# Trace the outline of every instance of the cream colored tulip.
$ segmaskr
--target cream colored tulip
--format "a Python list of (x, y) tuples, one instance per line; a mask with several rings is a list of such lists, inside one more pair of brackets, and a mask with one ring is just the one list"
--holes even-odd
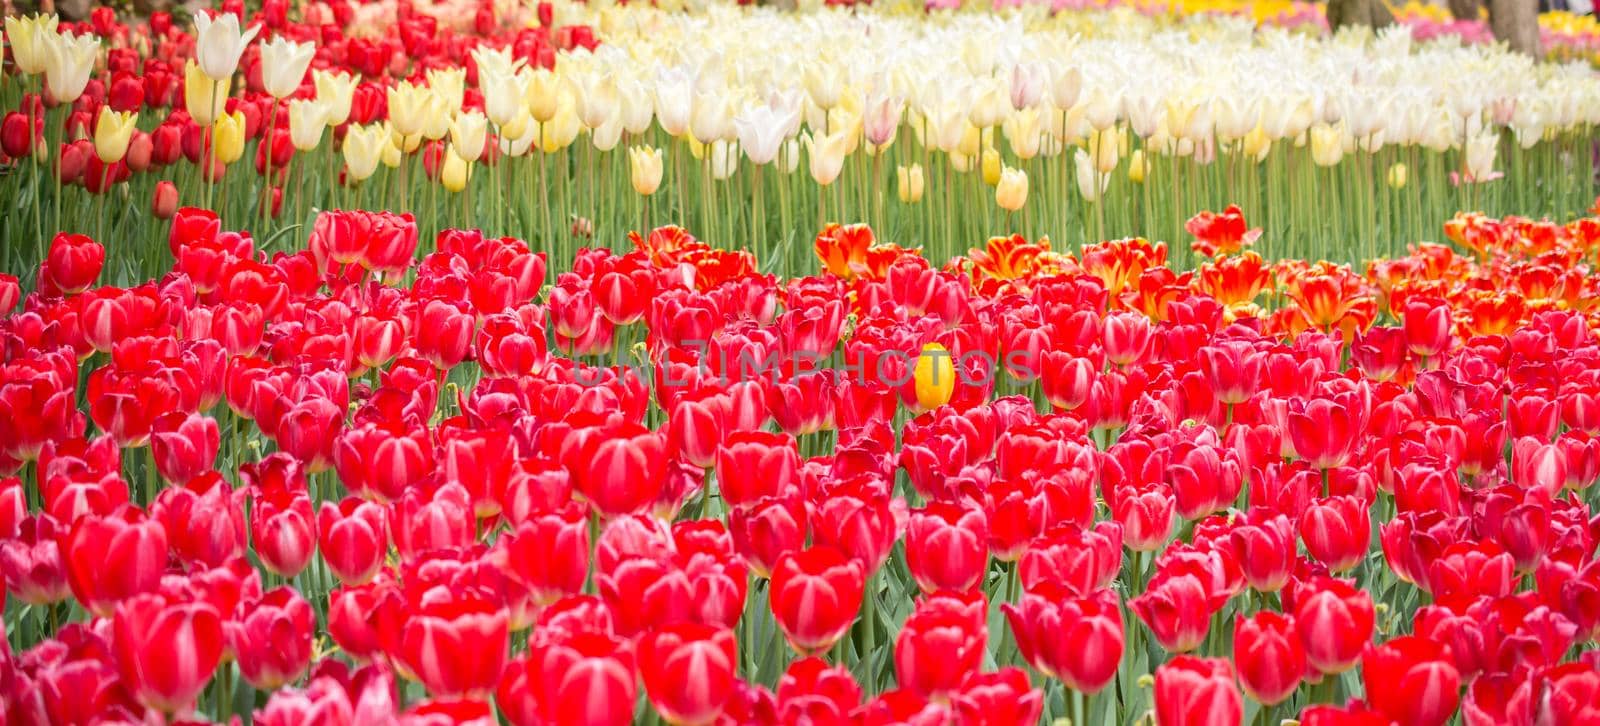
[(220, 13), (214, 16), (202, 10), (194, 16), (195, 34), (195, 56), (203, 72), (214, 81), (228, 80), (235, 73), (244, 50), (262, 28), (258, 24), (241, 33), (238, 17), (231, 13)]
[(1311, 152), (1314, 163), (1319, 166), (1330, 167), (1338, 164), (1344, 154), (1344, 138), (1345, 132), (1342, 126), (1334, 126), (1319, 123), (1311, 127), (1309, 131)]
[(664, 173), (663, 153), (660, 149), (648, 146), (635, 146), (628, 149), (630, 168), (630, 179), (635, 192), (643, 196), (650, 196), (659, 189)]
[(1386, 182), (1388, 186), (1394, 189), (1400, 189), (1404, 188), (1407, 182), (1408, 174), (1408, 170), (1405, 164), (1397, 162), (1390, 167), (1386, 174)]
[(347, 130), (343, 142), (342, 151), (349, 177), (354, 181), (362, 181), (372, 176), (381, 162), (386, 149), (390, 146), (390, 131), (380, 124), (367, 125), (351, 125)]
[(59, 18), (54, 15), (35, 14), (27, 17), (15, 16), (7, 16), (4, 20), (6, 42), (10, 45), (11, 51), (17, 70), (26, 75), (35, 75), (45, 71), (48, 48), (47, 44), (57, 33)]
[(919, 164), (913, 164), (909, 167), (902, 165), (897, 167), (897, 193), (901, 203), (912, 204), (919, 202), (924, 195), (925, 185), (923, 167)]
[(487, 130), (487, 118), (476, 110), (457, 113), (450, 124), (450, 133), (451, 143), (459, 156), (466, 162), (477, 162), (486, 148)]
[(1080, 148), (1074, 158), (1076, 177), (1080, 194), (1085, 200), (1091, 203), (1097, 202), (1104, 193), (1109, 184), (1110, 177), (1097, 171), (1089, 154)]
[(671, 69), (660, 74), (657, 79), (654, 98), (654, 112), (657, 120), (661, 127), (669, 136), (680, 137), (687, 133), (692, 115), (694, 95), (692, 78), (682, 69)]
[(125, 155), (133, 134), (137, 129), (138, 113), (115, 112), (109, 106), (102, 106), (94, 129), (94, 144), (97, 157), (105, 164), (112, 164), (122, 159)]
[(590, 76), (576, 83), (575, 97), (579, 119), (585, 127), (591, 130), (598, 129), (617, 117), (620, 112), (621, 100), (616, 81), (609, 75), (602, 76)]
[(387, 108), (389, 121), (394, 127), (395, 132), (403, 136), (409, 136), (421, 133), (427, 119), (430, 94), (425, 87), (416, 86), (408, 82), (400, 82), (387, 90)]
[(93, 71), (99, 52), (100, 46), (98, 37), (88, 33), (77, 35), (62, 33), (45, 36), (45, 72), (48, 94), (57, 104), (71, 104), (81, 96)]
[(262, 43), (260, 47), (262, 84), (266, 91), (277, 99), (283, 99), (296, 92), (304, 79), (315, 52), (315, 45), (311, 43), (295, 43), (280, 35), (271, 40)]
[(324, 131), (327, 127), (328, 110), (326, 104), (319, 100), (309, 99), (294, 99), (288, 103), (289, 126), (291, 143), (298, 151), (305, 152), (313, 151), (319, 146)]
[(428, 70), (426, 74), (428, 86), (444, 105), (446, 111), (453, 114), (462, 108), (465, 99), (466, 69), (460, 66), (447, 68), (433, 68)]
[(841, 173), (849, 141), (842, 132), (818, 136), (808, 133), (805, 138), (809, 159), (809, 170), (814, 181), (821, 186), (827, 186), (833, 183)]
[(1042, 117), (1039, 108), (1028, 107), (1010, 116), (1002, 125), (1002, 130), (1009, 146), (1016, 156), (1024, 160), (1031, 159), (1038, 155), (1044, 135)]
[(1025, 205), (1028, 195), (1028, 177), (1024, 171), (1007, 166), (1003, 168), (995, 190), (995, 199), (998, 206), (1010, 212), (1018, 211)]
[(1485, 131), (1468, 139), (1465, 148), (1465, 163), (1467, 174), (1472, 180), (1480, 181), (1487, 180), (1495, 171), (1494, 167), (1499, 145), (1499, 135), (1492, 131)]
[(349, 118), (352, 107), (354, 90), (357, 84), (357, 78), (348, 73), (319, 70), (312, 71), (313, 82), (316, 89), (316, 99), (324, 105), (327, 125), (331, 127), (343, 125)]

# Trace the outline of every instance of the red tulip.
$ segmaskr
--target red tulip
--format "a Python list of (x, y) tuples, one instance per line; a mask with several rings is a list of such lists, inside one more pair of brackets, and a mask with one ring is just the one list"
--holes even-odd
[(1145, 592), (1129, 601), (1129, 606), (1148, 628), (1162, 647), (1170, 652), (1183, 653), (1197, 648), (1204, 640), (1209, 629), (1211, 614), (1210, 604), (1211, 592), (1205, 581), (1195, 574), (1186, 572), (1179, 573), (1158, 570), (1147, 585)]
[(850, 628), (860, 608), (864, 585), (864, 572), (859, 562), (849, 560), (838, 550), (825, 546), (815, 546), (807, 549), (784, 554), (777, 562), (771, 576), (769, 603), (776, 620), (792, 647), (803, 655), (825, 652)]
[(1486, 541), (1465, 541), (1449, 546), (1430, 566), (1428, 572), (1430, 591), (1436, 599), (1459, 594), (1474, 596), (1502, 597), (1511, 593), (1516, 587), (1515, 563), (1510, 554), (1494, 542)]
[(9, 314), (15, 309), (21, 298), (21, 290), (19, 280), (15, 275), (0, 273), (0, 313)]
[(606, 635), (584, 634), (566, 640), (531, 648), (527, 656), (510, 662), (500, 680), (495, 697), (500, 713), (515, 726), (537, 726), (548, 723), (593, 726), (632, 724), (635, 701), (636, 678), (632, 659), (627, 650)]
[(1234, 659), (1237, 664), (1240, 683), (1248, 695), (1262, 704), (1273, 705), (1282, 702), (1294, 693), (1299, 686), (1307, 668), (1306, 655), (1291, 618), (1269, 610), (1262, 610), (1247, 618), (1236, 615), (1234, 634)]
[(1297, 560), (1296, 537), (1293, 526), (1286, 516), (1263, 508), (1253, 508), (1247, 516), (1246, 520), (1230, 532), (1228, 542), (1251, 587), (1260, 592), (1276, 592), (1286, 584)]
[(63, 601), (72, 594), (67, 578), (66, 564), (58, 541), (63, 529), (49, 514), (40, 514), (23, 520), (15, 535), (0, 540), (0, 572), (3, 572), (7, 589), (21, 601), (34, 605), (46, 605)]
[(1362, 432), (1358, 412), (1351, 411), (1343, 402), (1319, 397), (1306, 403), (1302, 411), (1290, 411), (1287, 420), (1288, 438), (1296, 455), (1317, 469), (1329, 469), (1345, 465)]
[(170, 180), (160, 180), (153, 191), (151, 203), (151, 212), (157, 219), (166, 220), (172, 219), (175, 214), (179, 204), (179, 193), (175, 185)]
[(1467, 726), (1533, 726), (1536, 706), (1534, 702), (1535, 685), (1530, 678), (1501, 674), (1482, 676), (1471, 681), (1461, 711), (1463, 723)]
[(171, 412), (155, 419), (151, 437), (151, 444), (157, 470), (167, 482), (181, 484), (211, 469), (220, 447), (220, 433), (215, 419), (195, 413), (186, 414)]
[(1143, 358), (1150, 346), (1153, 334), (1153, 329), (1147, 316), (1135, 313), (1114, 313), (1103, 318), (1103, 344), (1107, 361), (1115, 366), (1127, 366)]
[(1239, 724), (1243, 717), (1243, 705), (1240, 693), (1234, 682), (1234, 672), (1231, 663), (1226, 659), (1177, 656), (1156, 670), (1153, 694), (1157, 722), (1163, 726), (1217, 726)]
[(623, 423), (605, 428), (602, 432), (584, 439), (569, 465), (574, 471), (576, 488), (584, 494), (596, 510), (608, 517), (640, 512), (655, 500), (666, 474), (665, 438), (660, 434), (633, 423)]
[(291, 491), (286, 488), (270, 489), (256, 488), (251, 491), (251, 541), (259, 559), (266, 570), (285, 578), (293, 578), (307, 566), (315, 552), (317, 541), (317, 519), (306, 491)]
[(1035, 670), (1058, 679), (1075, 691), (1091, 694), (1104, 689), (1116, 675), (1124, 649), (1124, 630), (1119, 597), (1111, 589), (1102, 589), (1080, 596), (1054, 582), (1046, 582), (1023, 594), (1017, 604), (1001, 604), (1023, 657)]
[(809, 722), (821, 725), (848, 723), (847, 716), (861, 704), (862, 689), (848, 670), (842, 666), (829, 666), (821, 658), (809, 657), (792, 662), (779, 681), (777, 689), (777, 704), (778, 716), (783, 723)]
[(517, 527), (514, 533), (503, 536), (508, 574), (529, 590), (536, 603), (542, 605), (581, 591), (588, 576), (590, 545), (588, 521), (580, 507), (570, 506), (561, 511), (532, 517)]
[(1124, 544), (1135, 552), (1155, 552), (1162, 548), (1171, 536), (1176, 524), (1175, 516), (1176, 500), (1169, 488), (1161, 483), (1136, 488), (1128, 487), (1106, 497), (1114, 519), (1123, 526)]
[(234, 489), (214, 471), (207, 475), (191, 480), (187, 486), (164, 489), (151, 506), (151, 514), (161, 522), (173, 553), (186, 562), (212, 567), (217, 567), (245, 553), (249, 541), (243, 505), (246, 492)]
[(414, 488), (390, 505), (388, 520), (392, 539), (403, 560), (413, 562), (432, 550), (453, 549), (466, 546), (474, 540), (476, 523), (468, 492), (461, 484), (451, 482), (439, 487), (431, 493)]
[(985, 726), (1032, 726), (1038, 723), (1044, 707), (1044, 692), (1031, 688), (1026, 672), (1019, 668), (1007, 667), (992, 673), (977, 673), (970, 677), (950, 699), (961, 723)]
[(1379, 645), (1368, 645), (1362, 657), (1363, 678), (1367, 699), (1372, 706), (1402, 726), (1438, 726), (1445, 723), (1456, 711), (1459, 701), (1461, 678), (1451, 661), (1445, 647), (1431, 640), (1414, 636), (1394, 638)]
[(48, 282), (49, 288), (68, 294), (78, 293), (87, 289), (98, 279), (105, 260), (105, 248), (87, 236), (62, 232), (57, 234), (50, 244), (41, 272), (41, 284)]
[(982, 510), (935, 502), (911, 513), (905, 537), (905, 556), (907, 566), (924, 595), (943, 590), (962, 592), (973, 590), (981, 583), (988, 568), (988, 535), (986, 521)]
[(329, 570), (345, 585), (358, 585), (368, 582), (377, 572), (388, 550), (389, 537), (384, 509), (375, 503), (353, 497), (348, 497), (338, 503), (323, 502), (317, 516), (318, 547)]
[(170, 603), (160, 595), (142, 593), (117, 604), (112, 622), (113, 646), (117, 665), (123, 684), (148, 706), (169, 714), (181, 713), (192, 706), (221, 660), (224, 650), (223, 619), (210, 604), (199, 602)]
[(1018, 575), (1025, 589), (1030, 591), (1044, 582), (1057, 582), (1083, 597), (1097, 589), (1108, 586), (1120, 570), (1122, 565), (1121, 526), (1113, 522), (1102, 522), (1090, 529), (1083, 529), (1071, 524), (1062, 524), (1052, 528), (1035, 541), (1023, 555), (1018, 564)]
[(747, 561), (758, 576), (768, 577), (778, 561), (786, 554), (799, 551), (804, 547), (808, 531), (807, 507), (797, 491), (782, 496), (765, 498), (750, 504), (733, 508), (729, 514), (728, 526), (738, 553)]
[(1367, 503), (1354, 496), (1334, 496), (1312, 502), (1299, 521), (1300, 536), (1309, 554), (1334, 572), (1343, 572), (1356, 566), (1366, 556), (1371, 536), (1370, 511)]
[(156, 590), (167, 563), (167, 536), (161, 524), (132, 507), (124, 507), (120, 512), (105, 516), (86, 516), (75, 523), (63, 542), (68, 581), (73, 594), (85, 608), (103, 617), (110, 616), (118, 602), (138, 594)]
[(332, 452), (334, 466), (344, 484), (352, 493), (386, 501), (397, 499), (434, 469), (434, 448), (426, 428), (400, 433), (370, 423), (347, 429), (335, 440)]
[(435, 697), (465, 696), (472, 697), (485, 696), (495, 688), (506, 662), (509, 646), (507, 613), (497, 606), (479, 599), (462, 598), (454, 600), (426, 604), (410, 613), (399, 634), (398, 651), (389, 653), (406, 667)]
[(258, 598), (242, 603), (237, 618), (226, 623), (224, 627), (228, 649), (237, 659), (242, 677), (259, 690), (272, 691), (292, 681), (297, 681), (306, 672), (311, 660), (316, 617), (309, 603), (290, 587), (280, 587)]
[(419, 355), (440, 369), (448, 371), (467, 357), (474, 337), (475, 322), (473, 316), (464, 310), (462, 305), (435, 299), (417, 307), (417, 318), (412, 326), (415, 336), (413, 343)]
[(1402, 316), (1402, 325), (1409, 350), (1414, 354), (1426, 358), (1434, 357), (1450, 349), (1453, 325), (1450, 307), (1441, 300), (1423, 297), (1414, 297), (1406, 302)]
[(1294, 619), (1309, 664), (1324, 674), (1341, 673), (1353, 666), (1370, 640), (1374, 629), (1374, 607), (1369, 593), (1356, 589), (1350, 581), (1326, 577), (1317, 577), (1296, 587), (1294, 598)]
[(895, 667), (901, 687), (928, 698), (952, 692), (980, 668), (986, 651), (987, 631), (986, 618), (987, 604), (983, 593), (961, 594), (939, 593), (919, 599), (897, 635), (894, 648)]
[(764, 497), (780, 496), (798, 481), (800, 459), (794, 439), (789, 435), (755, 431), (731, 433), (716, 450), (715, 468), (718, 487), (724, 499), (732, 506), (750, 504)]
[(1600, 674), (1591, 663), (1569, 663), (1555, 667), (1544, 673), (1546, 685), (1544, 697), (1536, 707), (1538, 724), (1569, 724), (1592, 723), (1594, 719), (1600, 718)]
[(811, 521), (814, 543), (834, 547), (848, 554), (862, 566), (863, 572), (870, 576), (883, 566), (896, 539), (904, 516), (903, 501), (890, 501), (879, 488), (878, 481), (869, 475), (858, 475), (831, 488), (815, 506)]
[(637, 646), (638, 669), (652, 705), (665, 721), (672, 724), (701, 724), (715, 721), (731, 695), (739, 666), (736, 637), (730, 629), (694, 624), (680, 624), (665, 627), (642, 637)]

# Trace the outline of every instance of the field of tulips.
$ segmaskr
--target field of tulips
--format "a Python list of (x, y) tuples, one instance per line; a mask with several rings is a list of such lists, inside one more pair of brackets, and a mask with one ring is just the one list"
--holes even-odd
[(1600, 274), (1600, 213), (1595, 176), (1600, 80), (1587, 64), (1541, 64), (1488, 45), (1414, 38), (1411, 28), (1324, 38), (1209, 15), (1096, 23), (1042, 6), (926, 17), (860, 7), (794, 13), (716, 5), (684, 13), (637, 5), (228, 2), (180, 24), (164, 14), (130, 23), (104, 8), (81, 27), (38, 16), (6, 18), (0, 118), (0, 724), (978, 724), (1539, 726), (1600, 723)]

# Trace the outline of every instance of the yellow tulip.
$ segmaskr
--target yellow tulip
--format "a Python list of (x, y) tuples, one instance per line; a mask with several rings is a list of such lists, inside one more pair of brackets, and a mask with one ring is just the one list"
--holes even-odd
[(1264, 160), (1270, 151), (1273, 142), (1262, 127), (1258, 125), (1243, 136), (1241, 143), (1241, 151), (1247, 157), (1259, 162)]
[(923, 409), (933, 409), (948, 403), (953, 394), (956, 382), (956, 373), (953, 359), (948, 350), (938, 343), (929, 343), (923, 346), (914, 368), (914, 381), (917, 403)]
[(1128, 177), (1131, 182), (1138, 184), (1142, 184), (1146, 179), (1148, 172), (1149, 163), (1145, 155), (1144, 150), (1134, 150), (1129, 159)]
[(897, 166), (898, 195), (901, 202), (911, 204), (919, 202), (923, 196), (925, 188), (924, 173), (920, 164), (913, 164), (909, 167), (905, 166)]
[(244, 155), (246, 120), (242, 111), (236, 111), (231, 114), (224, 114), (218, 117), (213, 126), (212, 139), (214, 160), (225, 165), (239, 160)]
[(1004, 166), (997, 184), (995, 193), (996, 203), (1002, 208), (1008, 211), (1013, 212), (1020, 210), (1026, 204), (1028, 193), (1028, 178), (1024, 171)]
[(116, 112), (107, 107), (102, 107), (94, 131), (94, 142), (97, 156), (104, 164), (112, 164), (122, 159), (125, 155), (133, 134), (137, 127), (138, 113)]
[(449, 192), (462, 192), (470, 179), (472, 165), (456, 153), (454, 146), (450, 145), (446, 149), (441, 170), (441, 183)]
[(628, 151), (632, 186), (639, 195), (648, 196), (654, 193), (660, 186), (664, 171), (662, 150), (648, 146), (633, 146)]
[(197, 63), (191, 59), (185, 65), (185, 108), (197, 125), (206, 126), (213, 124), (223, 112), (227, 98), (230, 80), (214, 81), (204, 74)]
[(994, 148), (990, 147), (984, 149), (981, 156), (981, 170), (984, 183), (992, 187), (1000, 183), (1003, 173), (1003, 164), (999, 154)]
[(1394, 189), (1401, 189), (1406, 185), (1408, 172), (1406, 165), (1403, 163), (1396, 163), (1391, 166), (1386, 175), (1386, 180), (1389, 186)]
[(551, 121), (560, 110), (560, 98), (562, 90), (562, 79), (552, 71), (541, 69), (533, 71), (524, 92), (524, 101), (533, 119), (541, 123)]

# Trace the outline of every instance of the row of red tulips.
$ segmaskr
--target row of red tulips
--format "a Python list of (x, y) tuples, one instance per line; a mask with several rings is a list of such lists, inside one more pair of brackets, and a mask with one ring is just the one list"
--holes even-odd
[(1076, 255), (1013, 236), (939, 267), (856, 226), (830, 226), (815, 239), (820, 273), (786, 281), (762, 273), (750, 252), (713, 249), (676, 227), (633, 236), (633, 251), (585, 250), (549, 285), (545, 258), (521, 241), (450, 229), (423, 255), (409, 214), (324, 212), (302, 252), (266, 254), (204, 209), (181, 209), (170, 223), (171, 273), (135, 288), (99, 287), (105, 247), (83, 235), (57, 235), (22, 297), (17, 277), (0, 276), (0, 472), (0, 545), (9, 647), (0, 657), (0, 704), (15, 723), (209, 721), (249, 712), (262, 723), (621, 723), (652, 713), (672, 723), (1035, 723), (1046, 713), (1085, 722), (1229, 723), (1297, 714), (1303, 724), (1590, 723), (1599, 717), (1600, 569), (1590, 499), (1600, 462), (1600, 352), (1590, 290), (1600, 217), (1563, 224), (1463, 215), (1445, 226), (1454, 248), (1430, 244), (1362, 271), (1237, 252), (1248, 231), (1236, 209), (1190, 225), (1216, 259), (1184, 274), (1166, 267), (1166, 246), (1132, 238), (1086, 246)]

